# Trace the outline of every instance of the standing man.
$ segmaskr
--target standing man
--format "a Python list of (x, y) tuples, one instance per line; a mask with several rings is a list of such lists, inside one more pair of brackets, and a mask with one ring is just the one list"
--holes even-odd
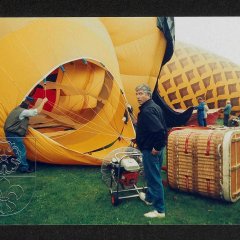
[(209, 113), (207, 113), (209, 110), (207, 103), (204, 101), (204, 127), (207, 127), (207, 114)]
[(4, 125), (4, 129), (6, 138), (9, 142), (12, 149), (15, 155), (18, 159), (20, 162), (19, 170), (23, 173), (30, 173), (34, 171), (34, 170), (29, 168), (29, 165), (26, 158), (26, 148), (23, 141), (28, 129), (29, 117), (31, 117), (35, 116), (41, 112), (43, 108), (44, 104), (49, 100), (46, 98), (42, 99), (42, 101), (38, 107), (34, 109), (28, 109), (29, 105), (33, 100), (33, 98), (29, 97), (27, 97), (21, 104), (11, 111), (6, 120)]
[(224, 126), (228, 126), (228, 123), (232, 107), (230, 100), (227, 100), (226, 105), (224, 108)]
[(152, 218), (165, 218), (164, 191), (161, 175), (161, 170), (163, 159), (163, 151), (167, 141), (167, 129), (166, 125), (161, 108), (151, 99), (152, 95), (151, 90), (147, 85), (143, 84), (136, 87), (136, 94), (137, 100), (140, 106), (139, 108), (140, 110), (138, 117), (136, 135), (136, 141), (139, 148), (143, 155), (143, 163), (145, 175), (146, 180), (148, 188), (146, 194), (142, 192), (139, 195), (140, 199), (148, 205), (153, 205), (154, 210), (144, 214), (145, 217)]
[(203, 100), (200, 96), (198, 99), (198, 102), (200, 104), (196, 107), (194, 108), (197, 109), (197, 115), (198, 125), (200, 126), (204, 126), (204, 105), (205, 105)]

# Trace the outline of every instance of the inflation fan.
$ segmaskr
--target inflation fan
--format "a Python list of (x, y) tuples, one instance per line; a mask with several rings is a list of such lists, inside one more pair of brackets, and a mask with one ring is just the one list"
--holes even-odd
[[(117, 206), (123, 198), (124, 199), (136, 197), (139, 197), (139, 191), (145, 191), (147, 187), (145, 187), (143, 166), (142, 161), (142, 154), (138, 149), (130, 147), (124, 147), (116, 149), (108, 154), (104, 159), (101, 167), (102, 179), (109, 189), (111, 197), (111, 201), (112, 205)], [(140, 187), (137, 186), (137, 182)]]

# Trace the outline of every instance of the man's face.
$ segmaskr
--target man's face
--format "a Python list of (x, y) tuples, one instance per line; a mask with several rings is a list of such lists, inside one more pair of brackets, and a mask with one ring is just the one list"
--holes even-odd
[(150, 96), (148, 94), (141, 90), (137, 91), (136, 90), (136, 94), (137, 100), (139, 104), (140, 105), (141, 105), (145, 102), (150, 99)]

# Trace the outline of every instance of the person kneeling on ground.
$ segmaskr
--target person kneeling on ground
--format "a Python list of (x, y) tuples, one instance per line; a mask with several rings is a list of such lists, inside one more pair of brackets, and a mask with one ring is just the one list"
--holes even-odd
[(27, 97), (21, 104), (11, 111), (6, 120), (4, 126), (4, 130), (6, 138), (8, 141), (16, 157), (20, 162), (19, 169), (20, 172), (25, 173), (30, 173), (34, 171), (34, 170), (29, 168), (29, 165), (26, 158), (26, 148), (23, 140), (26, 135), (28, 128), (29, 121), (29, 117), (31, 117), (35, 116), (41, 112), (43, 108), (44, 104), (49, 100), (46, 98), (42, 99), (42, 101), (38, 107), (33, 109), (28, 109), (29, 105), (34, 99), (30, 97)]

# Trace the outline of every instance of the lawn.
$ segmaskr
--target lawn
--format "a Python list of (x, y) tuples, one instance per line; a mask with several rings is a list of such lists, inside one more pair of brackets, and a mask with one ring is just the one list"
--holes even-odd
[[(162, 220), (158, 219), (149, 220), (142, 215), (151, 209), (137, 198), (125, 200), (117, 207), (112, 206), (110, 199), (110, 195), (106, 186), (102, 181), (99, 167), (67, 166), (61, 166), (41, 164), (37, 164), (37, 169), (35, 181), (30, 179), (30, 184), (29, 191), (33, 195), (31, 200), (27, 206), (21, 211), (10, 216), (4, 216), (0, 217), (0, 224), (240, 224), (240, 219), (239, 215), (240, 207), (240, 201), (234, 204), (176, 191), (167, 187), (165, 188), (166, 210), (167, 208), (166, 218)], [(28, 183), (29, 179), (25, 178), (24, 181)], [(32, 187), (35, 183), (35, 189)]]
[[(52, 165), (37, 163), (37, 170), (35, 174), (23, 175), (17, 174), (15, 178), (10, 179), (11, 182), (17, 182), (24, 190), (22, 196), (18, 201), (19, 212), (8, 216), (0, 216), (0, 224), (98, 224), (124, 224), (128, 225), (135, 224), (142, 224), (146, 225), (157, 224), (240, 224), (240, 219), (239, 215), (240, 207), (240, 201), (233, 203), (229, 203), (200, 196), (181, 192), (165, 187), (166, 219), (147, 219), (142, 215), (151, 209), (150, 207), (145, 205), (139, 198), (126, 199), (117, 207), (112, 206), (108, 189), (101, 179), (100, 167)], [(7, 181), (3, 182), (8, 185)]]

